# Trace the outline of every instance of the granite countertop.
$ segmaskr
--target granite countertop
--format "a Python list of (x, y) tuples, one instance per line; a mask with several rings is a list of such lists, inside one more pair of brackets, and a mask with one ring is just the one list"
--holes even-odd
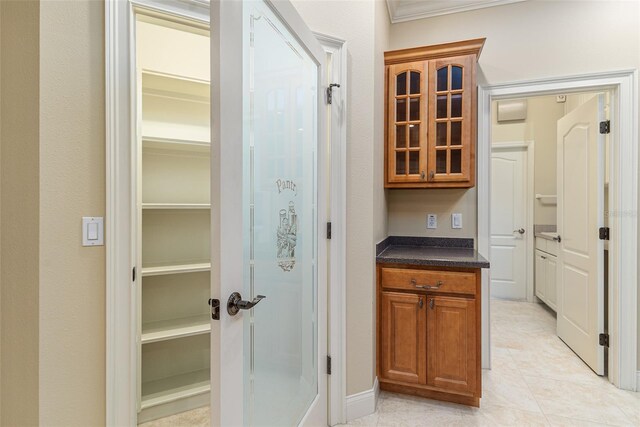
[(473, 239), (445, 238), (411, 237), (391, 236), (378, 244), (376, 250), (376, 263), (387, 263), (445, 267), (476, 268), (490, 268), (490, 263), (473, 249)]

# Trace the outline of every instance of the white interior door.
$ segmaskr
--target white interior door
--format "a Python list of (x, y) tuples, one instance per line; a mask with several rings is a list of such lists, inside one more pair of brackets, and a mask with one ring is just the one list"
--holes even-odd
[(599, 122), (604, 119), (604, 95), (598, 95), (560, 119), (557, 128), (558, 154), (557, 158), (558, 200), (558, 232), (560, 239), (557, 266), (558, 305), (557, 314), (557, 330), (559, 337), (599, 375), (604, 375), (604, 347), (599, 345), (599, 333), (604, 332), (604, 244), (599, 238), (598, 228), (604, 226), (604, 159), (605, 137), (599, 133)]
[(492, 150), (491, 183), (491, 296), (496, 298), (525, 300), (527, 296), (527, 243), (532, 230), (526, 230), (527, 218), (526, 200), (527, 188), (527, 152), (523, 147), (507, 148), (494, 147)]
[[(325, 145), (323, 76), (325, 53), (289, 1), (221, 1), (212, 3), (212, 181), (212, 294), (221, 302), (220, 321), (212, 321), (212, 424), (227, 426), (255, 426), (327, 425), (326, 352), (326, 241), (320, 224), (326, 224)], [(228, 311), (228, 299), (236, 291), (244, 302), (236, 303), (237, 314)]]

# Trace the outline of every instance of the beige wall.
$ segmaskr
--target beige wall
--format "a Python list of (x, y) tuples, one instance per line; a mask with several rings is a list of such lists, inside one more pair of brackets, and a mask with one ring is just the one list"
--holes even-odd
[(103, 247), (81, 247), (81, 216), (104, 216), (105, 186), (104, 105), (104, 4), (96, 1), (4, 2), (0, 2), (1, 75), (0, 79), (1, 101), (1, 227), (2, 331), (1, 426), (91, 426), (105, 424), (105, 256)]
[[(393, 25), (391, 31), (390, 48), (395, 49), (482, 37), (488, 38), (479, 61), (478, 84), (484, 85), (561, 76), (640, 68), (640, 1), (607, 1), (577, 2), (569, 1), (530, 1), (397, 24)], [(389, 224), (393, 221), (392, 207), (389, 203)], [(475, 201), (475, 193), (470, 193), (466, 196)], [(640, 291), (637, 301), (640, 307)], [(637, 346), (640, 353), (640, 338)]]
[[(388, 207), (388, 225), (389, 235), (443, 237), (475, 238), (477, 233), (477, 221), (476, 188), (466, 189), (393, 190), (389, 190), (387, 195)], [(451, 229), (451, 213), (462, 213), (463, 229)], [(426, 229), (427, 213), (433, 213), (437, 215), (437, 229)]]
[(294, 5), (312, 30), (341, 38), (348, 44), (347, 177), (347, 324), (347, 393), (352, 394), (372, 388), (375, 371), (375, 324), (374, 299), (375, 243), (386, 236), (386, 211), (382, 184), (383, 104), (384, 75), (382, 51), (387, 48), (389, 27), (385, 3), (381, 1), (346, 1), (294, 0)]
[(38, 424), (39, 410), (38, 406), (39, 302), (39, 195), (39, 136), (38, 117), (39, 87), (38, 83), (39, 35), (39, 4), (35, 2), (0, 1), (0, 129), (0, 207), (0, 237), (0, 303), (1, 346), (0, 426), (26, 426)]
[(105, 418), (105, 247), (82, 247), (81, 216), (105, 216), (104, 5), (98, 1), (42, 1), (40, 13), (40, 157), (40, 369), (40, 425), (77, 426), (103, 425)]
[[(373, 122), (374, 127), (373, 150), (373, 243), (379, 242), (388, 236), (387, 205), (386, 192), (384, 188), (384, 95), (385, 78), (384, 59), (384, 51), (388, 50), (390, 26), (391, 26), (386, 2), (377, 0), (375, 4), (374, 35), (374, 107)], [(375, 274), (372, 283), (372, 291), (373, 295), (371, 317), (371, 323), (373, 330), (371, 348), (373, 356), (373, 364), (372, 379), (376, 374), (376, 346), (377, 342), (375, 330), (376, 320), (376, 307)], [(349, 331), (347, 329), (347, 340)]]
[[(554, 195), (557, 193), (556, 185), (557, 165), (556, 161), (557, 155), (557, 120), (564, 116), (565, 104), (556, 102), (555, 96), (540, 96), (527, 98), (527, 115), (526, 120), (497, 123), (497, 100), (492, 103), (492, 143), (509, 142), (534, 141), (534, 194)], [(539, 200), (534, 200), (534, 224), (556, 224), (556, 206), (547, 203), (543, 203)]]

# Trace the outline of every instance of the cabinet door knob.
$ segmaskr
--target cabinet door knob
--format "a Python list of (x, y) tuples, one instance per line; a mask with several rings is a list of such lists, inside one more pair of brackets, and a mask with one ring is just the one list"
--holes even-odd
[(423, 300), (421, 296), (419, 299), (419, 304), (418, 304), (420, 309), (422, 309), (423, 305)]
[(421, 171), (421, 179), (424, 180), (425, 180), (425, 172), (423, 171)]
[(433, 180), (435, 175), (435, 173), (432, 169), (432, 171), (430, 171), (429, 176), (430, 180)]
[(430, 308), (433, 309), (434, 309), (434, 304), (435, 306), (434, 299), (432, 298), (429, 303)]

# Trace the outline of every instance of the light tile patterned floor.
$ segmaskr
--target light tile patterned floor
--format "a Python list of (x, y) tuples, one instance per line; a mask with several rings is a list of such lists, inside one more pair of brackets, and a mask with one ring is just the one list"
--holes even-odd
[[(380, 427), (455, 426), (600, 426), (608, 425), (627, 426), (640, 426), (640, 393), (622, 391), (596, 375), (555, 335), (555, 316), (541, 304), (493, 300), (491, 309), (493, 370), (483, 372), (483, 396), (480, 409), (385, 392), (381, 392), (376, 413), (353, 421), (347, 425)], [(207, 407), (141, 425), (145, 427), (186, 426), (209, 426), (209, 413)]]
[(606, 380), (594, 374), (555, 334), (555, 315), (542, 305), (522, 302), (493, 300), (491, 309), (493, 370), (483, 371), (483, 396), (479, 409), (384, 392), (380, 394), (377, 410), (373, 415), (352, 421), (347, 425), (386, 427), (399, 426), (407, 427), (420, 426), (590, 426), (616, 425), (621, 426), (640, 426), (640, 393), (627, 392), (617, 389)]

